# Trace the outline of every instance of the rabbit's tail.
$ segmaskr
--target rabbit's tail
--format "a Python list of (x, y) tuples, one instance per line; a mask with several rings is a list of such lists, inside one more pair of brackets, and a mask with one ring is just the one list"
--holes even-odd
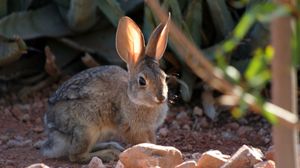
[(57, 131), (52, 131), (52, 132), (48, 134), (48, 138), (46, 142), (42, 145), (41, 151), (43, 155), (49, 158), (58, 158), (64, 156), (65, 156), (68, 154), (68, 150), (70, 143), (68, 143), (68, 139), (67, 136)]

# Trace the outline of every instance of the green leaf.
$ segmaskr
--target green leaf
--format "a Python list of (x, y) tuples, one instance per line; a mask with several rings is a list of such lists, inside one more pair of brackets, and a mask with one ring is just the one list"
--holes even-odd
[(155, 18), (154, 18), (150, 9), (148, 6), (145, 6), (144, 9), (144, 15), (143, 30), (144, 35), (146, 39), (150, 39), (149, 38), (152, 32), (155, 28), (156, 24)]
[(71, 34), (71, 32), (62, 19), (59, 14), (59, 12), (54, 5), (49, 5), (47, 6), (33, 11), (29, 11), (14, 13), (5, 17), (0, 20), (0, 35), (10, 38), (17, 36), (21, 37), (23, 39), (30, 39), (44, 36), (53, 37), (57, 37)]
[(84, 34), (71, 37), (68, 39), (70, 40), (77, 44), (77, 45), (87, 49), (87, 50), (91, 51), (97, 55), (100, 61), (102, 61), (105, 63), (120, 65), (124, 65), (124, 63), (120, 58), (117, 53), (115, 47), (115, 29), (111, 28), (103, 28), (94, 31), (90, 31)]
[(68, 24), (71, 29), (77, 31), (85, 31), (89, 29), (96, 24), (98, 18), (97, 13), (97, 7), (96, 0), (73, 0), (71, 1), (70, 2), (70, 6), (66, 15), (67, 21)]
[(25, 53), (27, 48), (25, 43), (22, 39), (18, 38), (10, 40), (3, 37), (1, 37), (0, 42), (0, 66), (2, 66), (6, 64), (11, 63), (17, 60), (21, 57), (21, 55)]
[(4, 17), (7, 13), (7, 0), (1, 0), (0, 3), (0, 18)]
[(270, 112), (269, 113), (269, 109), (266, 108), (266, 104), (263, 104), (262, 107), (262, 114), (271, 124), (275, 124), (278, 123), (278, 118)]
[(212, 21), (217, 29), (218, 29), (217, 34), (218, 32), (218, 40), (221, 40), (225, 38), (233, 29), (235, 25), (235, 23), (228, 9), (225, 1), (223, 0), (209, 0), (205, 1), (207, 2), (210, 12), (212, 19)]
[(256, 88), (256, 90), (261, 89), (264, 87), (267, 82), (269, 82), (269, 81), (271, 77), (270, 71), (268, 66), (273, 56), (274, 52), (272, 47), (268, 46), (264, 51), (261, 49), (256, 50), (255, 54), (250, 63), (245, 73), (245, 77), (249, 84), (252, 88)]
[(121, 9), (119, 3), (115, 0), (97, 0), (97, 5), (102, 12), (110, 21), (115, 27), (117, 27), (119, 19), (123, 16), (125, 15), (124, 11)]
[(255, 15), (252, 14), (252, 13), (248, 13), (244, 15), (236, 27), (234, 31), (234, 37), (238, 39), (239, 40), (240, 40), (245, 37), (245, 36), (254, 23), (255, 19)]
[(202, 0), (193, 0), (189, 5), (187, 10), (186, 19), (186, 24), (193, 39), (193, 40), (199, 48), (201, 45), (201, 36), (202, 20)]
[[(298, 18), (295, 22), (295, 28), (293, 33), (292, 42), (292, 57), (293, 63), (292, 61), (294, 67), (299, 68), (300, 66), (300, 19)], [(300, 2), (298, 2), (298, 12), (300, 9)]]

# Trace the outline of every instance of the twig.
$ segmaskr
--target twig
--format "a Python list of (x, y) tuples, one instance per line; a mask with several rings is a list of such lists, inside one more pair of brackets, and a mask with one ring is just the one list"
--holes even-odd
[[(177, 50), (184, 59), (187, 64), (197, 76), (201, 78), (214, 88), (227, 95), (233, 95), (239, 99), (243, 98), (246, 103), (250, 106), (253, 111), (260, 114), (263, 108), (256, 104), (257, 102), (255, 97), (251, 95), (245, 96), (241, 96), (243, 92), (241, 86), (233, 85), (226, 80), (225, 81), (222, 71), (216, 68), (207, 60), (203, 54), (180, 30), (173, 22), (170, 22), (170, 36), (171, 40), (174, 44)], [(278, 119), (279, 123), (287, 127), (292, 128), (298, 127), (298, 121), (297, 117), (286, 110), (271, 103), (267, 103), (267, 107)], [(146, 2), (155, 15), (159, 18), (161, 22), (165, 22), (168, 17), (167, 12), (161, 7), (157, 0), (146, 0)]]

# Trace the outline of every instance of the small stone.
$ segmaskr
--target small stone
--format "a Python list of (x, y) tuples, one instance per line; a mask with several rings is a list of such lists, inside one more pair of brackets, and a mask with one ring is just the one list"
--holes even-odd
[(235, 134), (234, 134), (230, 131), (224, 131), (226, 132), (222, 132), (221, 135), (223, 139), (228, 140), (232, 140), (235, 136)]
[(176, 119), (181, 120), (189, 120), (189, 118), (186, 112), (179, 112), (181, 113), (177, 114)]
[(171, 128), (174, 129), (180, 129), (180, 127), (177, 121), (175, 120), (173, 120), (171, 124)]
[(263, 155), (260, 149), (255, 148), (247, 146), (248, 145), (244, 145), (240, 148), (239, 148), (237, 152), (220, 168), (242, 168), (240, 167), (247, 168), (251, 168), (257, 163), (262, 161)]
[(162, 137), (166, 137), (168, 134), (169, 130), (167, 128), (163, 127), (164, 128), (160, 128), (158, 132), (160, 136), (161, 135)]
[(254, 165), (253, 168), (276, 168), (275, 162), (271, 160), (266, 161), (260, 162)]
[(101, 159), (97, 157), (93, 157), (89, 164), (88, 163), (88, 168), (106, 168), (106, 167), (103, 163)]
[(38, 141), (34, 143), (33, 147), (37, 148), (35, 149), (40, 149), (46, 141), (47, 140), (38, 140)]
[(201, 157), (201, 153), (197, 152), (195, 154), (194, 152), (191, 156), (193, 157), (191, 158), (197, 160)]
[(187, 124), (186, 124), (182, 127), (184, 130), (189, 130), (187, 131), (191, 130), (190, 126)]
[(24, 122), (28, 122), (30, 119), (30, 115), (26, 113), (27, 114), (22, 115), (21, 117), (21, 121)]
[(42, 133), (44, 129), (42, 126), (37, 126), (33, 128), (33, 131), (37, 133)]
[(234, 122), (230, 123), (229, 123), (226, 125), (229, 129), (233, 130), (237, 130), (240, 126), (238, 123)]
[(201, 168), (220, 168), (230, 157), (229, 155), (225, 155), (220, 152), (221, 151), (215, 150), (211, 150), (204, 153), (203, 153), (198, 161), (198, 167)]
[(265, 157), (267, 160), (271, 160), (275, 161), (274, 156), (274, 146), (270, 146), (266, 152), (265, 153)]
[(48, 168), (50, 167), (42, 163), (35, 163), (37, 164), (33, 164), (25, 168)]
[(208, 128), (209, 126), (209, 124), (206, 118), (207, 117), (202, 117), (199, 122), (200, 126), (203, 128)]
[(173, 147), (167, 146), (163, 146), (147, 143), (142, 143), (129, 148), (123, 152), (119, 155), (120, 160), (126, 168), (127, 167), (132, 167), (139, 168), (152, 167), (169, 168), (174, 167), (182, 163), (183, 161), (182, 155), (180, 151), (177, 149)]
[(120, 160), (119, 160), (116, 165), (115, 168), (125, 168), (125, 167)]
[(203, 111), (200, 107), (196, 106), (195, 106), (193, 110), (193, 114), (197, 116), (201, 116), (199, 117), (203, 116)]
[(253, 130), (253, 128), (248, 126), (241, 126), (238, 130), (237, 132), (238, 136), (242, 137), (246, 135), (251, 131)]
[(186, 161), (176, 166), (175, 168), (197, 168), (197, 164), (196, 161), (192, 160), (188, 161)]

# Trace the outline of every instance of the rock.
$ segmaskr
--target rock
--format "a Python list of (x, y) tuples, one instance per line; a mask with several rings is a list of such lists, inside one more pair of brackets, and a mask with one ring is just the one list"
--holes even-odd
[(197, 164), (196, 161), (192, 160), (188, 161), (186, 161), (176, 166), (175, 168), (197, 168)]
[(20, 119), (21, 119), (22, 122), (29, 122), (30, 120), (30, 115), (26, 113), (27, 114), (22, 115)]
[(195, 106), (193, 110), (193, 114), (197, 116), (201, 116), (200, 117), (203, 115), (203, 111), (200, 107), (196, 106)]
[(240, 167), (247, 168), (251, 168), (257, 163), (262, 161), (263, 155), (260, 149), (246, 146), (248, 145), (243, 145), (242, 147), (238, 149), (238, 151), (220, 168), (242, 168)]
[(202, 154), (199, 160), (198, 161), (198, 167), (201, 168), (220, 168), (230, 157), (229, 155), (225, 155), (220, 152), (221, 151), (215, 150), (211, 150)]
[(248, 126), (241, 126), (238, 130), (237, 132), (238, 136), (243, 137), (249, 133), (249, 132), (253, 130), (253, 128)]
[(195, 153), (194, 153), (191, 155), (192, 159), (198, 160), (201, 156), (201, 153), (197, 152)]
[(97, 157), (93, 157), (89, 164), (88, 163), (88, 168), (106, 168), (106, 167), (103, 163), (101, 159)]
[(132, 168), (130, 167), (141, 168), (152, 167), (169, 168), (174, 167), (182, 163), (183, 161), (182, 155), (180, 151), (177, 149), (173, 147), (167, 146), (163, 146), (147, 143), (142, 143), (129, 148), (123, 152), (119, 155), (120, 160), (126, 168)]
[(47, 140), (39, 140), (33, 144), (33, 147), (37, 149), (40, 149), (46, 141)]
[(265, 154), (265, 158), (268, 160), (272, 160), (275, 161), (274, 156), (274, 146), (270, 146), (268, 150), (267, 150)]
[(34, 132), (38, 133), (42, 133), (44, 130), (45, 129), (41, 126), (35, 126), (33, 129)]
[(267, 160), (267, 161), (260, 162), (254, 165), (253, 168), (276, 168), (275, 163), (275, 162), (271, 160)]
[(225, 140), (231, 140), (235, 138), (235, 134), (233, 132), (229, 131), (225, 131), (221, 133), (221, 137)]
[(183, 125), (182, 129), (190, 131), (188, 130), (191, 130), (190, 126), (188, 124), (184, 124), (186, 125)]
[(237, 130), (240, 126), (238, 123), (234, 122), (230, 123), (229, 123), (225, 126), (232, 130)]
[(168, 134), (169, 130), (167, 128), (163, 127), (164, 128), (160, 128), (158, 132), (160, 136), (161, 135), (162, 137), (166, 137)]
[(125, 168), (125, 167), (120, 160), (119, 160), (116, 165), (115, 168)]
[(42, 163), (35, 163), (37, 164), (33, 164), (25, 168), (48, 168), (50, 167)]
[(203, 128), (208, 128), (209, 126), (209, 124), (206, 118), (207, 117), (202, 117), (199, 122), (200, 126)]

